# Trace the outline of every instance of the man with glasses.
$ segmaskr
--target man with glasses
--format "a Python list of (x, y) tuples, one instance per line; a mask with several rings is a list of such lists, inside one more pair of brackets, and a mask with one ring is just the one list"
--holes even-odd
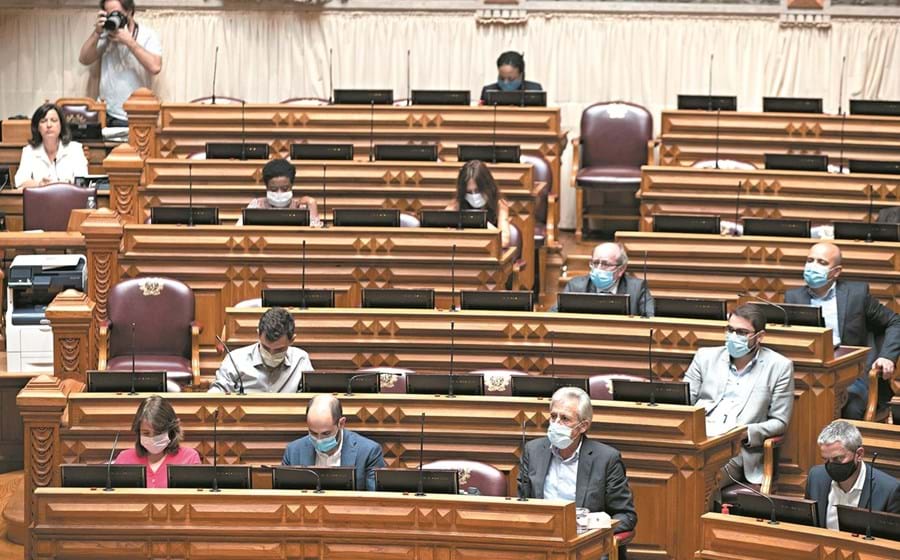
[(690, 386), (691, 403), (705, 408), (707, 436), (715, 436), (739, 427), (746, 427), (747, 435), (740, 454), (732, 459), (726, 467), (732, 475), (739, 476), (741, 472), (748, 483), (759, 484), (763, 480), (763, 443), (765, 439), (783, 434), (790, 422), (794, 398), (793, 363), (773, 350), (760, 346), (765, 334), (765, 316), (758, 306), (746, 304), (735, 309), (730, 316), (726, 329), (724, 346), (702, 348), (697, 351), (684, 377)]
[[(628, 262), (628, 257), (622, 244), (611, 242), (606, 242), (598, 245), (594, 248), (590, 264), (589, 274), (575, 277), (567, 283), (562, 292), (567, 293), (592, 293), (625, 294), (630, 295), (630, 315), (654, 316), (654, 300), (645, 282), (631, 275), (625, 273)], [(557, 310), (555, 305), (550, 311)]]
[(546, 436), (528, 442), (523, 453), (518, 478), (518, 493), (520, 497), (576, 501), (577, 508), (586, 508), (592, 512), (604, 511), (619, 522), (615, 532), (634, 531), (637, 520), (632, 494), (620, 453), (611, 446), (586, 438), (592, 419), (592, 404), (589, 396), (582, 389), (574, 387), (562, 387), (553, 394), (550, 405), (550, 421)]

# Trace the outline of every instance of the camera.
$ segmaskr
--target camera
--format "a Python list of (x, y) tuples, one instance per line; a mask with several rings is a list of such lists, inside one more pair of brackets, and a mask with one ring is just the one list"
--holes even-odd
[(128, 20), (126, 15), (119, 11), (113, 11), (107, 15), (107, 17), (103, 27), (107, 32), (112, 32), (125, 27)]

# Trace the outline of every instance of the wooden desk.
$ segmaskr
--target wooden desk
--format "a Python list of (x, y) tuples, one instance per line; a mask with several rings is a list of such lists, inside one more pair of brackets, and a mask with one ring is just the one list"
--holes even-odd
[(697, 560), (796, 560), (834, 558), (856, 558), (870, 560), (895, 560), (900, 557), (900, 542), (883, 539), (868, 541), (848, 533), (787, 523), (771, 526), (767, 522), (740, 516), (709, 513), (702, 516), (702, 546), (693, 557)]
[[(625, 247), (631, 258), (631, 274), (642, 275), (643, 255), (647, 251), (647, 277), (653, 296), (673, 296), (732, 299), (744, 292), (781, 302), (786, 290), (804, 285), (802, 273), (808, 251), (817, 240), (797, 238), (707, 235), (619, 231), (616, 237)], [(861, 241), (834, 240), (842, 250), (843, 262), (842, 279), (868, 282), (873, 295), (892, 310), (900, 312), (900, 244), (883, 242), (866, 243)], [(572, 277), (587, 272), (587, 258), (572, 262), (569, 273), (559, 281), (562, 286)]]
[[(650, 410), (644, 405), (595, 400), (591, 435), (617, 448), (623, 455), (640, 520), (634, 543), (629, 546), (629, 554), (661, 555), (686, 560), (699, 546), (699, 528), (696, 521), (706, 506), (718, 470), (738, 451), (743, 434), (740, 430), (712, 438), (706, 436), (703, 408), (661, 405)], [(546, 434), (550, 403), (545, 399), (356, 394), (341, 397), (348, 427), (381, 443), (388, 466), (418, 466), (420, 414), (426, 412), (424, 461), (448, 458), (470, 459), (486, 462), (508, 473), (513, 492), (520, 459), (522, 422), (530, 439)], [(118, 449), (132, 447), (129, 429), (136, 408), (145, 395), (63, 394), (58, 378), (43, 376), (32, 381), (18, 397), (26, 427), (26, 496), (36, 487), (59, 486), (59, 463), (106, 461), (116, 432), (122, 431)], [(197, 393), (167, 394), (184, 426), (186, 445), (196, 448), (208, 463), (212, 452), (212, 413), (219, 410), (219, 463), (278, 464), (288, 442), (305, 434), (305, 406), (311, 394), (253, 394), (245, 396)]]
[(864, 448), (868, 459), (872, 458), (872, 452), (878, 452), (876, 467), (899, 479), (900, 479), (900, 425), (860, 421), (848, 420), (859, 429), (862, 435)]
[[(768, 170), (720, 170), (670, 166), (644, 166), (642, 170), (641, 186), (638, 195), (641, 201), (641, 231), (652, 231), (652, 217), (659, 214), (697, 214), (720, 215), (723, 219), (734, 220), (736, 210), (740, 218), (778, 218), (810, 220), (813, 225), (829, 224), (834, 221), (857, 221), (876, 220), (879, 209), (900, 205), (900, 175), (845, 174)], [(871, 217), (869, 203), (870, 192), (872, 196)], [(741, 203), (737, 207), (738, 190)]]
[[(830, 163), (838, 164), (842, 152), (845, 160), (853, 159), (900, 160), (900, 118), (862, 115), (848, 115), (844, 123), (838, 115), (811, 114), (732, 112), (682, 111), (662, 112), (659, 160), (660, 164), (688, 166), (699, 160), (716, 159), (716, 123), (718, 118), (719, 128), (718, 158), (751, 162), (762, 168), (765, 153), (821, 154), (829, 156)], [(844, 143), (841, 149), (842, 126)]]
[(395, 493), (342, 492), (330, 491), (320, 494), (299, 491), (227, 490), (217, 493), (188, 490), (118, 490), (111, 494), (100, 490), (55, 488), (36, 491), (36, 522), (32, 532), (32, 559), (94, 559), (101, 550), (115, 551), (116, 556), (130, 559), (227, 558), (280, 559), (284, 558), (361, 559), (407, 558), (411, 560), (495, 558), (499, 559), (528, 558), (552, 560), (576, 560), (609, 554), (611, 559), (618, 558), (611, 528), (576, 533), (574, 502), (553, 501), (519, 501), (479, 496), (431, 495), (420, 497)]

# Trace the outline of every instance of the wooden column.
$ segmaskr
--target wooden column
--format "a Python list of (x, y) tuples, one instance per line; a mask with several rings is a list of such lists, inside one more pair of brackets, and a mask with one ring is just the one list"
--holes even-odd
[[(124, 225), (116, 213), (106, 209), (98, 209), (81, 226), (87, 249), (88, 283), (88, 299), (94, 303), (94, 324), (98, 325), (107, 319), (107, 304), (109, 291), (119, 280), (118, 254), (124, 231)], [(92, 331), (92, 339), (90, 364), (97, 364), (97, 352), (99, 348), (97, 338), (99, 330), (95, 327)]]
[(96, 330), (93, 314), (95, 305), (86, 294), (73, 290), (66, 290), (57, 296), (46, 309), (46, 316), (52, 325), (54, 341), (54, 374), (61, 379), (73, 379), (82, 383), (86, 383), (86, 371), (96, 367), (96, 359), (92, 360), (96, 353), (93, 348), (93, 334)]
[(121, 216), (123, 221), (130, 223), (140, 223), (142, 219), (142, 210), (139, 203), (138, 191), (144, 164), (138, 151), (132, 146), (128, 144), (122, 144), (114, 149), (104, 161), (104, 170), (109, 175), (110, 185), (110, 208)]
[(31, 380), (19, 394), (16, 401), (24, 422), (24, 468), (25, 522), (29, 530), (25, 545), (25, 559), (31, 559), (33, 550), (33, 538), (30, 530), (34, 515), (32, 497), (35, 489), (39, 487), (59, 486), (59, 467), (61, 460), (60, 435), (61, 418), (66, 406), (66, 397), (62, 390), (62, 381), (55, 376), (42, 375)]
[(159, 156), (157, 141), (157, 133), (159, 122), (161, 103), (151, 90), (139, 87), (123, 105), (128, 117), (129, 129), (129, 138), (128, 142), (138, 153), (142, 159)]

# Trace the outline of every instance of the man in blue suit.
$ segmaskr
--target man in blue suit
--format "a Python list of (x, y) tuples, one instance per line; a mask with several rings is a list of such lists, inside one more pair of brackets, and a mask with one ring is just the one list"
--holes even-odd
[(381, 446), (373, 441), (345, 428), (346, 419), (343, 415), (341, 402), (332, 395), (317, 395), (310, 400), (307, 407), (306, 417), (309, 434), (290, 443), (284, 453), (282, 464), (290, 466), (321, 467), (355, 466), (357, 486), (361, 489), (364, 480), (367, 491), (375, 490), (375, 480), (374, 469), (385, 466)]
[(817, 440), (825, 464), (813, 467), (809, 473), (806, 490), (806, 498), (816, 500), (818, 504), (818, 526), (838, 530), (837, 505), (867, 508), (871, 499), (872, 510), (900, 514), (900, 484), (896, 478), (863, 462), (864, 452), (861, 435), (856, 426), (844, 420), (836, 420), (823, 429)]

